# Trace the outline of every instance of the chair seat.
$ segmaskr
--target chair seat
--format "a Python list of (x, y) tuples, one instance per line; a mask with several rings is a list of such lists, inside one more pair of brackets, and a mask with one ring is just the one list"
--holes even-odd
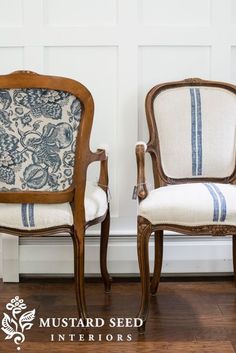
[(236, 225), (236, 185), (213, 183), (187, 183), (189, 184), (168, 185), (151, 191), (146, 198), (140, 203), (138, 213), (141, 216), (149, 220), (153, 225), (164, 224), (172, 224), (188, 226), (213, 225), (217, 224), (228, 225)]
[[(33, 230), (65, 225), (73, 225), (73, 215), (70, 203), (52, 204), (12, 204), (0, 203), (0, 226), (9, 228)], [(93, 183), (87, 182), (85, 194), (85, 210), (86, 222), (91, 221), (102, 216), (106, 213), (108, 205), (105, 191)]]

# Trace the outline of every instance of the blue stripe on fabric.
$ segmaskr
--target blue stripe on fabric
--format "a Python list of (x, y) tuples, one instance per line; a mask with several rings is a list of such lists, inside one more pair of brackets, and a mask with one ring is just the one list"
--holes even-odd
[(213, 214), (213, 221), (216, 222), (219, 220), (219, 203), (217, 195), (211, 184), (204, 183), (204, 184), (207, 188), (211, 195), (213, 200), (213, 205), (214, 209)]
[(33, 227), (35, 226), (34, 215), (34, 204), (28, 204), (28, 210), (29, 224), (32, 228)]
[(201, 97), (199, 88), (196, 88), (195, 90), (196, 94), (197, 108), (197, 153), (198, 159), (197, 157), (198, 162), (197, 167), (197, 175), (202, 175), (202, 121), (201, 102)]
[(29, 225), (28, 226), (27, 215), (27, 204), (22, 204), (21, 206), (21, 210), (22, 222), (24, 227), (28, 227)]
[(219, 187), (214, 184), (211, 184), (211, 185), (214, 189), (218, 195), (220, 199), (221, 207), (221, 212), (220, 221), (225, 221), (227, 212), (226, 200), (225, 197), (222, 192), (219, 188)]
[(192, 174), (194, 177), (197, 173), (196, 162), (196, 104), (194, 90), (193, 88), (190, 88), (191, 104), (191, 135), (192, 153)]

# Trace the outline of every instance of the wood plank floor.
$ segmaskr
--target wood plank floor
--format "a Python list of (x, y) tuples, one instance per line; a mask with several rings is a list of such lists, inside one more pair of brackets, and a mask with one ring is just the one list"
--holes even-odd
[[(110, 328), (107, 323), (103, 328), (92, 328), (85, 332), (79, 328), (45, 328), (39, 327), (39, 318), (55, 317), (60, 318), (76, 317), (76, 306), (73, 281), (60, 279), (56, 280), (24, 280), (18, 284), (4, 284), (0, 281), (0, 319), (2, 320), (4, 312), (9, 313), (5, 305), (16, 296), (23, 298), (29, 310), (36, 308), (36, 317), (33, 328), (25, 333), (27, 339), (21, 346), (20, 352), (30, 353), (89, 352), (118, 352), (197, 353), (231, 353), (236, 352), (236, 287), (233, 280), (181, 282), (162, 282), (157, 296), (151, 298), (151, 308), (145, 336), (138, 336), (136, 328)], [(102, 317), (108, 322), (111, 317), (135, 317), (138, 310), (140, 291), (139, 283), (129, 282), (113, 283), (111, 294), (104, 294), (102, 283), (86, 283), (86, 295), (90, 317)], [(0, 335), (0, 353), (18, 352), (15, 345), (11, 340), (5, 340), (5, 335), (1, 330)], [(62, 334), (65, 341), (58, 342), (58, 334)], [(117, 335), (122, 335), (124, 342), (117, 342)], [(127, 341), (127, 334), (132, 334), (132, 342)], [(95, 342), (89, 341), (89, 333), (94, 338)], [(110, 342), (106, 342), (106, 336), (111, 340), (111, 334), (114, 339)], [(50, 342), (52, 333), (56, 342)], [(86, 340), (83, 342), (79, 341), (82, 336)], [(70, 343), (72, 333), (74, 341)], [(100, 333), (102, 341), (98, 341)]]

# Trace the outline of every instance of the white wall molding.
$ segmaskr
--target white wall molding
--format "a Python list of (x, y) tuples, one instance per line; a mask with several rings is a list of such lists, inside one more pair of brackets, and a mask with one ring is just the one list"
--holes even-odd
[(6, 235), (2, 235), (2, 276), (3, 282), (18, 282), (19, 280), (19, 238), (15, 236)]
[[(231, 237), (196, 237), (176, 236), (170, 235), (165, 237), (163, 271), (164, 274), (175, 274), (232, 273), (232, 258)], [(20, 274), (63, 275), (73, 274), (73, 252), (71, 239), (66, 236), (61, 238), (28, 238), (22, 238), (20, 242), (19, 260), (20, 260), (19, 270)], [(119, 275), (135, 275), (139, 274), (136, 250), (136, 240), (135, 236), (112, 236), (110, 239), (108, 257), (109, 269), (112, 274)], [(87, 275), (99, 275), (99, 237), (95, 236), (88, 236), (86, 239), (86, 263), (85, 270)], [(150, 263), (152, 269), (153, 263), (153, 239), (150, 240)]]

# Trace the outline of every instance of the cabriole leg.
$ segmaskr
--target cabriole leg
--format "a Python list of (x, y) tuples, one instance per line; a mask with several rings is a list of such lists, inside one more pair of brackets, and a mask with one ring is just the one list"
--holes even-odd
[(149, 299), (150, 293), (150, 284), (149, 261), (149, 240), (151, 233), (151, 224), (142, 218), (140, 216), (138, 219), (138, 229), (137, 242), (138, 256), (140, 272), (141, 284), (142, 293), (141, 296), (141, 302), (140, 309), (138, 315), (143, 321), (143, 325), (139, 329), (139, 334), (143, 334), (145, 330), (146, 321), (148, 316), (150, 297)]
[(161, 273), (162, 264), (163, 260), (163, 231), (161, 230), (155, 232), (155, 247), (154, 264), (154, 268), (153, 277), (151, 281), (151, 283), (150, 290), (152, 295), (155, 295), (157, 291), (159, 285)]
[(106, 292), (110, 292), (111, 288), (112, 279), (108, 272), (107, 267), (107, 253), (109, 236), (110, 224), (110, 214), (109, 207), (107, 213), (105, 220), (101, 223), (101, 228), (100, 249), (100, 263), (101, 275), (104, 283), (105, 291)]
[(77, 304), (79, 315), (79, 317), (83, 319), (83, 320), (86, 319), (87, 315), (86, 302), (85, 300), (84, 283), (84, 230), (82, 229), (80, 230), (74, 230), (73, 238), (74, 250), (74, 268), (75, 284), (75, 288)]

